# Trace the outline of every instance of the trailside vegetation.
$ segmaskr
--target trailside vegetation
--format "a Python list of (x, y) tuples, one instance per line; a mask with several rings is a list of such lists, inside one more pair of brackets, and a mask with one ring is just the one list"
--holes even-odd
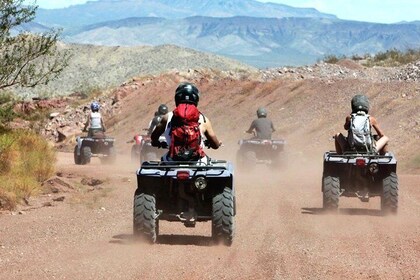
[(42, 188), (42, 183), (53, 175), (56, 155), (54, 149), (47, 142), (44, 138), (31, 131), (25, 130), (16, 130), (12, 131), (1, 131), (0, 136), (0, 209), (12, 210), (20, 203), (41, 192)]
[(36, 11), (38, 7), (35, 5), (25, 5), (23, 0), (0, 0), (0, 90), (6, 88), (18, 86), (23, 87), (34, 87), (40, 84), (46, 84), (53, 79), (57, 77), (64, 68), (68, 65), (69, 55), (65, 52), (59, 52), (57, 49), (58, 31), (52, 30), (43, 34), (33, 34), (24, 32), (22, 26), (29, 23), (34, 19)]

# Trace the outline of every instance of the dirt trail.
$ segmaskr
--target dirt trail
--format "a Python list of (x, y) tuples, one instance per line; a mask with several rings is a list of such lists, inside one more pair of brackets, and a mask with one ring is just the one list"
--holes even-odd
[(210, 239), (210, 223), (201, 223), (194, 229), (188, 229), (177, 223), (162, 222), (160, 244), (152, 245), (135, 242), (132, 237), (132, 197), (136, 186), (135, 165), (126, 165), (127, 158), (121, 156), (118, 163), (113, 166), (102, 165), (96, 159), (88, 166), (73, 165), (72, 154), (59, 153), (58, 170), (78, 179), (87, 176), (105, 180), (102, 188), (81, 195), (77, 193), (67, 194), (64, 202), (54, 202), (52, 207), (45, 207), (16, 216), (4, 214), (0, 215), (0, 279), (336, 279), (420, 279), (420, 192), (418, 175), (400, 175), (400, 210), (398, 216), (382, 217), (379, 211), (379, 199), (373, 199), (366, 205), (355, 199), (342, 198), (338, 215), (325, 215), (321, 213), (322, 198), (320, 190), (321, 170), (312, 166), (323, 166), (318, 162), (309, 162), (275, 173), (262, 169), (255, 175), (236, 174), (237, 201), (236, 234), (232, 247), (214, 246)]

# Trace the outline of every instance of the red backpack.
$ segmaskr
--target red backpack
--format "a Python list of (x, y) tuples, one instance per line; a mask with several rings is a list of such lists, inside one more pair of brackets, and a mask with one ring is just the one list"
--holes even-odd
[(199, 127), (199, 121), (200, 113), (195, 105), (191, 104), (179, 104), (173, 112), (173, 115), (170, 123), (171, 127), (170, 133), (171, 139), (170, 152), (169, 154), (172, 159), (176, 161), (195, 161), (205, 156), (201, 143), (202, 139)]

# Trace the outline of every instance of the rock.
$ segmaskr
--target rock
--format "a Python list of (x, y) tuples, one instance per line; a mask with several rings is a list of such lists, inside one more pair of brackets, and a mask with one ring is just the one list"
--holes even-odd
[(85, 185), (92, 186), (96, 186), (102, 184), (103, 182), (102, 180), (93, 178), (83, 178), (81, 181), (82, 184)]
[(59, 115), (61, 114), (57, 112), (52, 112), (54, 113), (50, 113), (49, 117), (51, 118), (49, 119), (52, 119), (58, 116)]
[(59, 196), (61, 197), (54, 198), (53, 201), (61, 201), (59, 202), (64, 201), (65, 197), (63, 196)]
[(72, 137), (77, 134), (80, 133), (80, 129), (77, 126), (75, 127), (66, 126), (58, 129), (57, 128), (58, 136), (57, 142), (61, 142)]

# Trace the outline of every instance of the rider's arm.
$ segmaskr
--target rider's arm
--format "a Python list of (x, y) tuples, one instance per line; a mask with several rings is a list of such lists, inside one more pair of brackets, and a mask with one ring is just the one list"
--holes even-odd
[(350, 126), (350, 118), (352, 117), (348, 116), (347, 116), (345, 121), (344, 128), (345, 130), (349, 130)]
[(105, 132), (106, 130), (106, 128), (103, 121), (102, 117), (101, 116), (101, 121), (102, 131)]
[(158, 143), (159, 142), (159, 138), (165, 131), (168, 118), (166, 114), (165, 116), (163, 116), (159, 123), (156, 125), (152, 133), (151, 132), (151, 137), (152, 145), (154, 145), (154, 143)]
[(90, 123), (90, 113), (87, 118), (87, 120), (83, 129), (83, 131), (86, 131)]
[(215, 134), (210, 121), (207, 117), (206, 123), (204, 123), (205, 127), (205, 131), (204, 134), (210, 144), (210, 147), (214, 149), (218, 149), (222, 144), (222, 142), (218, 140), (217, 136)]
[(255, 124), (255, 119), (251, 124), (249, 128), (246, 132), (247, 133), (252, 134), (254, 129), (255, 129), (256, 125)]
[(381, 138), (385, 135), (381, 129), (378, 124), (377, 119), (371, 116), (369, 116), (371, 124), (374, 128), (380, 139)]

